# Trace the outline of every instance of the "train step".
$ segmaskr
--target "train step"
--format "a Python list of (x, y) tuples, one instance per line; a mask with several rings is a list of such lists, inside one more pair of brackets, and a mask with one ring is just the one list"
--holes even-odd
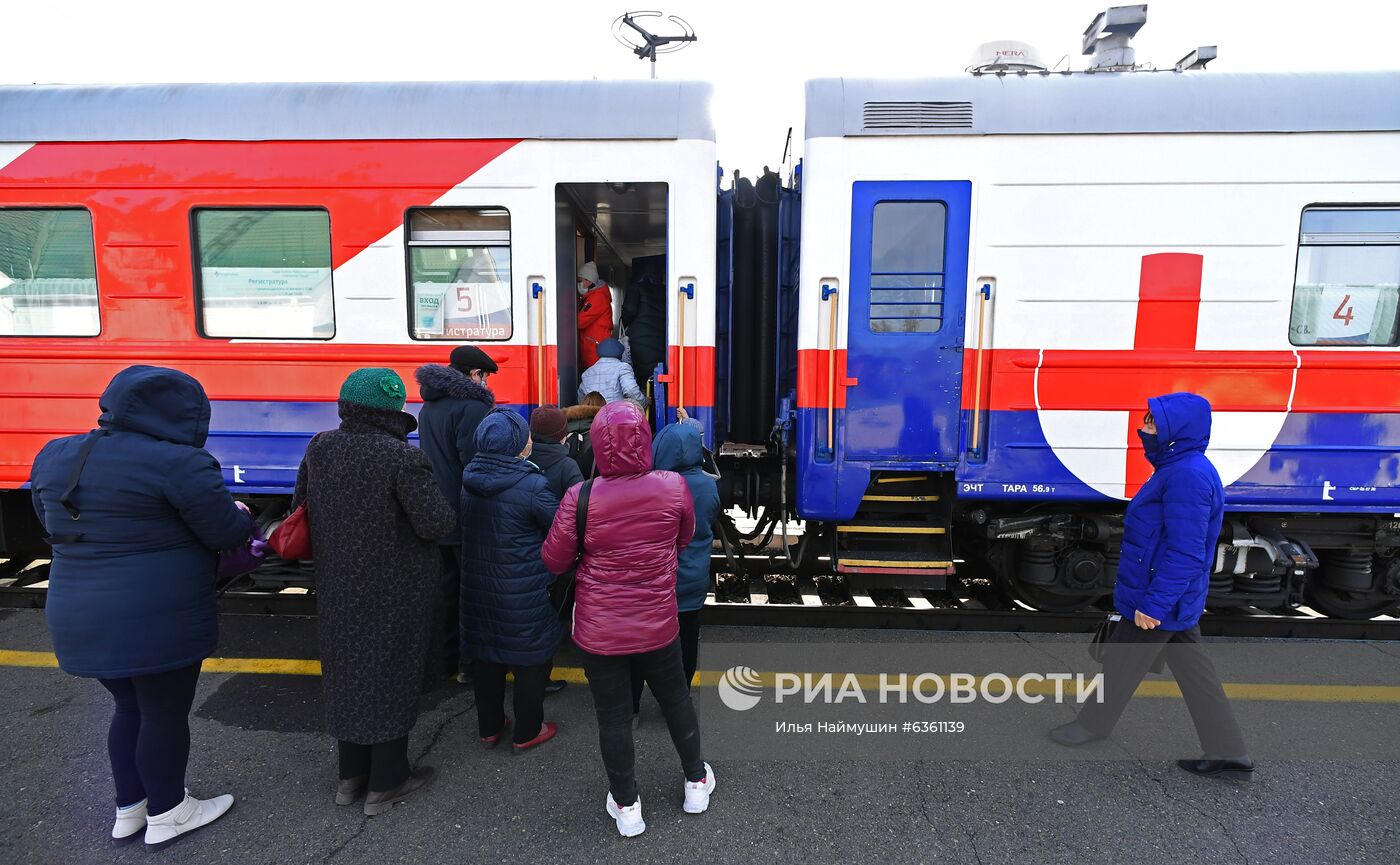
[(874, 477), (853, 519), (836, 526), (836, 545), (835, 570), (859, 584), (871, 581), (910, 588), (941, 589), (954, 572), (945, 479), (936, 474), (885, 472)]

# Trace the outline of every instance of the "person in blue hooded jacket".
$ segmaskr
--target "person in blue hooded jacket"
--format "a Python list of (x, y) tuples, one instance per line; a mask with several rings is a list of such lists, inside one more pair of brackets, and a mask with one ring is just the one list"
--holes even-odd
[(1240, 728), (1213, 665), (1202, 650), (1198, 621), (1203, 613), (1223, 517), (1224, 493), (1219, 475), (1206, 455), (1211, 429), (1211, 407), (1206, 399), (1192, 393), (1175, 393), (1150, 399), (1139, 435), (1155, 472), (1127, 505), (1114, 603), (1121, 617), (1111, 633), (1104, 654), (1103, 700), (1087, 702), (1076, 720), (1051, 731), (1053, 741), (1073, 747), (1107, 737), (1148, 670), (1163, 653), (1189, 709), (1204, 751), (1204, 758), (1177, 761), (1180, 767), (1195, 774), (1247, 780), (1253, 771)]
[[(698, 646), (702, 612), (710, 584), (710, 558), (714, 540), (713, 527), (721, 506), (715, 477), (705, 472), (701, 424), (683, 415), (682, 420), (663, 428), (653, 441), (653, 465), (655, 469), (676, 472), (684, 478), (693, 501), (695, 529), (693, 539), (680, 554), (677, 581), (677, 605), (683, 666), (686, 684), (691, 683), (698, 665)], [(633, 679), (634, 715), (639, 712), (643, 681), (634, 671)]]
[(217, 644), (216, 573), (219, 552), (247, 542), (255, 525), (248, 513), (234, 504), (216, 460), (204, 449), (212, 408), (199, 381), (180, 371), (134, 365), (119, 372), (101, 395), (97, 431), (51, 440), (34, 459), (31, 481), (34, 508), (53, 548), (46, 616), (59, 666), (70, 675), (98, 679), (116, 701), (107, 739), (118, 808), (111, 837), (128, 841), (144, 830), (147, 844), (158, 845), (215, 820), (234, 803), (229, 795), (202, 801), (189, 795), (184, 782), (191, 743), (188, 722), (202, 661), (213, 653)]
[(461, 605), (465, 642), (472, 652), (480, 739), (486, 745), (494, 748), (510, 723), (503, 710), (507, 670), (514, 671), (514, 748), (519, 753), (554, 738), (558, 725), (543, 720), (543, 701), (554, 654), (561, 640), (562, 628), (549, 597), (555, 577), (541, 559), (541, 546), (560, 506), (541, 470), (527, 460), (532, 448), (529, 426), (518, 413), (500, 408), (488, 414), (475, 431), (475, 455), (464, 469), (460, 513), (462, 548), (462, 582)]

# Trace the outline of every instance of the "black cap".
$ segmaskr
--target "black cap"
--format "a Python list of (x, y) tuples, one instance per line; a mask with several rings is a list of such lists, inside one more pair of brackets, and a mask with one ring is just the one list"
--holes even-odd
[(462, 373), (469, 373), (472, 369), (495, 374), (498, 370), (498, 365), (480, 348), (470, 345), (462, 345), (453, 349), (450, 356), (450, 365)]

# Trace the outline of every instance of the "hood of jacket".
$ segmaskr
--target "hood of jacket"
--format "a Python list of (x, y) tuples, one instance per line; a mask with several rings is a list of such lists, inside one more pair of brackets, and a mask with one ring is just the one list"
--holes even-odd
[(519, 414), (511, 410), (500, 409), (494, 410), (485, 417), (478, 426), (475, 435), (475, 445), (478, 453), (482, 453), (511, 457), (516, 457), (524, 450), (531, 437), (528, 424)]
[(1148, 399), (1148, 405), (1157, 427), (1157, 448), (1146, 455), (1154, 466), (1160, 467), (1191, 453), (1204, 453), (1209, 443), (1211, 428), (1211, 405), (1204, 397), (1191, 393), (1174, 393)]
[(615, 402), (603, 407), (599, 412), (593, 424), (591, 435), (598, 472), (603, 478), (642, 474), (652, 469), (652, 435), (649, 424), (639, 408), (628, 402)]
[(580, 421), (586, 421), (590, 422), (594, 420), (603, 407), (579, 404), (565, 408), (564, 413), (566, 418), (569, 422)]
[(98, 422), (101, 428), (139, 432), (161, 440), (202, 448), (207, 440), (211, 410), (209, 401), (201, 384), (190, 375), (176, 370), (151, 366), (138, 365), (125, 368), (113, 378), (99, 399), (100, 415)]
[(665, 426), (655, 438), (653, 446), (653, 462), (656, 469), (682, 473), (693, 468), (699, 468), (703, 461), (702, 439), (699, 424), (684, 421)]
[(516, 485), (524, 477), (533, 473), (541, 473), (538, 468), (527, 460), (515, 456), (478, 452), (464, 470), (463, 477), (463, 486), (469, 492), (475, 495), (486, 497), (494, 496)]
[(415, 377), (420, 386), (420, 396), (426, 403), (448, 398), (474, 400), (494, 407), (495, 401), (493, 393), (486, 385), (472, 380), (467, 375), (448, 365), (436, 364), (425, 364), (416, 370)]

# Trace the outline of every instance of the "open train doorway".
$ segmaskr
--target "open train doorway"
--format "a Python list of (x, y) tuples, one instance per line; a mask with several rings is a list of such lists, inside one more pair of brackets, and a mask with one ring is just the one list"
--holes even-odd
[(566, 183), (556, 184), (556, 285), (579, 288), (578, 273), (588, 261), (594, 263), (601, 283), (607, 284), (610, 319), (601, 315), (599, 295), (584, 299), (579, 290), (557, 292), (559, 394), (561, 405), (574, 405), (585, 396), (579, 388), (582, 375), (596, 358), (597, 343), (608, 336), (621, 340), (626, 350), (623, 360), (629, 364), (648, 409), (652, 406), (656, 373), (666, 359), (668, 327), (667, 291), (669, 220), (669, 190), (666, 182), (614, 182)]

